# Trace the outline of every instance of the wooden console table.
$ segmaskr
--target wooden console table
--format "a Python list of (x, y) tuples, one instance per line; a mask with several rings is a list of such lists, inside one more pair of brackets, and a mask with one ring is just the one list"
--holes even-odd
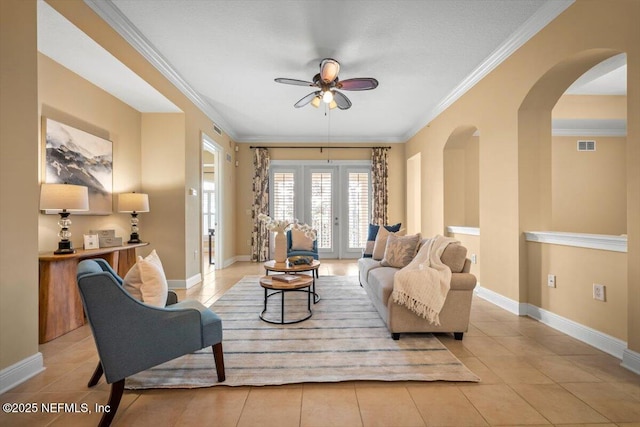
[(55, 255), (51, 252), (44, 252), (39, 254), (39, 340), (40, 344), (50, 341), (85, 324), (83, 307), (76, 279), (78, 263), (83, 259), (94, 258), (104, 258), (122, 278), (136, 262), (136, 248), (148, 245), (148, 243), (139, 243), (114, 247), (85, 250), (77, 249), (75, 254), (61, 255)]

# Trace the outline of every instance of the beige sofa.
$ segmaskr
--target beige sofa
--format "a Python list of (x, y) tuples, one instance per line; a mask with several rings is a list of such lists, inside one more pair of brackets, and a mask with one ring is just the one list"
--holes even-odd
[(462, 340), (463, 334), (468, 328), (473, 290), (476, 285), (476, 277), (469, 273), (471, 262), (466, 257), (467, 249), (459, 244), (449, 244), (441, 256), (442, 262), (450, 268), (452, 272), (451, 287), (439, 316), (441, 326), (436, 326), (403, 306), (394, 303), (391, 297), (394, 282), (393, 278), (398, 268), (381, 266), (381, 262), (370, 258), (360, 258), (358, 262), (360, 283), (363, 287), (390, 331), (394, 340), (399, 339), (401, 333), (432, 332), (449, 332), (454, 334), (455, 339)]

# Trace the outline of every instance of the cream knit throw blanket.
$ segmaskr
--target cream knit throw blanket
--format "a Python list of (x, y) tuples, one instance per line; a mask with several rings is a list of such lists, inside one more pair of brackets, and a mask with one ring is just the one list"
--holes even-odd
[(397, 272), (394, 277), (394, 288), (392, 294), (393, 301), (408, 308), (431, 323), (440, 326), (439, 315), (448, 293), (452, 274), (448, 266), (442, 263), (441, 256), (448, 244), (458, 242), (454, 239), (438, 235), (426, 241), (412, 261), (406, 266)]

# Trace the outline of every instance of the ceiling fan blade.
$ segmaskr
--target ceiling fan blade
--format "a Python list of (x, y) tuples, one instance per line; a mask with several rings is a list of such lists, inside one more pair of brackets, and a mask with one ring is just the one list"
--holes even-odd
[(304, 97), (297, 102), (294, 106), (296, 108), (300, 108), (306, 105), (312, 101), (315, 97), (319, 96), (320, 92), (316, 91), (309, 94)]
[(378, 85), (378, 81), (374, 78), (354, 78), (340, 81), (336, 84), (337, 88), (344, 90), (358, 91), (375, 89)]
[(334, 99), (339, 109), (344, 110), (349, 109), (352, 105), (351, 101), (343, 94), (337, 91), (334, 91)]
[(316, 84), (312, 82), (294, 79), (284, 78), (277, 78), (276, 77), (275, 82), (286, 84), (312, 87), (316, 86)]
[(334, 59), (330, 58), (326, 58), (321, 61), (320, 66), (320, 73), (321, 79), (323, 83), (328, 84), (332, 82), (337, 78), (340, 68), (339, 62)]

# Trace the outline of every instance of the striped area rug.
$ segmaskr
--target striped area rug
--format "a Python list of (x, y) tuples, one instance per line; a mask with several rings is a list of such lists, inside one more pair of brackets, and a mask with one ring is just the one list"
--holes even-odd
[[(246, 276), (211, 307), (223, 320), (226, 382), (219, 384), (216, 378), (214, 359), (210, 348), (188, 355), (128, 378), (126, 384), (128, 389), (161, 388), (190, 388), (222, 385), (231, 386), (257, 386), (312, 382), (334, 382), (356, 380), (401, 381), (479, 381), (478, 377), (470, 371), (431, 334), (402, 334), (399, 341), (392, 340), (389, 332), (355, 276), (330, 276), (317, 278), (316, 290), (322, 300), (312, 306), (313, 317), (300, 323), (288, 325), (275, 325), (264, 322), (258, 317), (264, 306), (264, 290), (258, 285), (258, 276)], [(307, 295), (301, 292), (288, 292), (285, 296), (285, 320), (291, 320), (306, 313)], [(280, 319), (280, 295), (269, 297), (267, 317), (276, 320)]]

